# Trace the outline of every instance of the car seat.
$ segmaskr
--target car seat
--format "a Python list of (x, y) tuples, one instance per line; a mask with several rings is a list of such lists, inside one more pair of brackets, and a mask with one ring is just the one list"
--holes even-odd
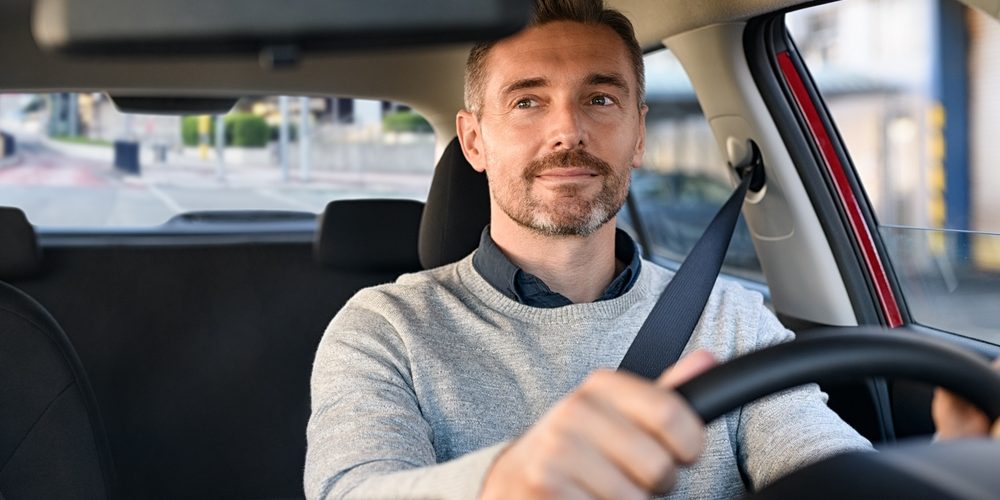
[[(0, 498), (7, 500), (34, 499), (105, 499), (113, 497), (114, 475), (110, 451), (95, 399), (81, 363), (69, 339), (55, 320), (42, 305), (15, 287), (0, 281)], [(0, 206), (0, 279), (29, 274), (39, 268), (41, 259), (34, 231), (22, 211)]]
[(474, 170), (463, 154), (457, 136), (448, 145), (437, 163), (420, 226), (419, 243), (420, 261), (424, 268), (428, 269), (458, 261), (468, 255), (478, 247), (482, 230), (490, 221), (490, 199), (486, 175)]
[(421, 268), (417, 252), (418, 233), (424, 204), (418, 201), (403, 199), (354, 199), (350, 200), (336, 200), (328, 203), (319, 221), (314, 250), (316, 260), (325, 267), (345, 272), (376, 274), (385, 276), (394, 277), (401, 273), (417, 271)]

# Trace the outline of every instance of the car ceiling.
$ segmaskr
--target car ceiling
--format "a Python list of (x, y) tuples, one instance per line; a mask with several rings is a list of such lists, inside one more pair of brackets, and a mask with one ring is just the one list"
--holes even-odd
[[(388, 99), (411, 104), (433, 122), (453, 119), (453, 114), (461, 105), (463, 65), (469, 45), (383, 51), (363, 51), (307, 55), (297, 67), (274, 70), (263, 69), (253, 55), (158, 58), (154, 60), (56, 55), (39, 50), (31, 36), (30, 23), (32, 0), (0, 0), (0, 89), (7, 91), (31, 91), (40, 92), (56, 90), (105, 91), (151, 95), (241, 95), (264, 94), (331, 95)], [(757, 0), (737, 2), (726, 0), (614, 0), (607, 2), (629, 15), (635, 22), (640, 41), (645, 47), (654, 47), (667, 36), (710, 24), (743, 19), (798, 2), (794, 0)]]
[[(0, 0), (0, 85), (2, 92), (101, 91), (124, 94), (183, 96), (302, 95), (357, 97), (398, 101), (414, 107), (439, 129), (450, 130), (455, 112), (461, 107), (463, 68), (469, 44), (432, 47), (308, 54), (296, 67), (264, 70), (254, 55), (140, 58), (81, 56), (62, 56), (39, 50), (31, 35), (30, 23), (33, 0)], [(796, 0), (606, 0), (609, 5), (626, 13), (634, 22), (640, 43), (647, 48), (657, 47), (668, 37), (714, 24), (745, 20), (761, 14), (808, 2)], [(970, 0), (995, 17), (1000, 7), (1000, 0)]]

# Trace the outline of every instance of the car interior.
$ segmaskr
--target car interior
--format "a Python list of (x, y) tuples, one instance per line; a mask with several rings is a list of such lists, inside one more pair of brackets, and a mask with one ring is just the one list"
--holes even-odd
[[(399, 275), (452, 263), (474, 251), (490, 214), (486, 178), (471, 169), (456, 140), (455, 113), (463, 107), (463, 71), (471, 42), (514, 34), (528, 19), (530, 2), (479, 1), (449, 12), (414, 2), (376, 2), (349, 15), (333, 2), (225, 2), (201, 18), (185, 14), (193, 2), (159, 2), (143, 17), (138, 3), (116, 0), (0, 0), (0, 92), (97, 92), (121, 99), (125, 110), (177, 114), (226, 110), (240, 97), (261, 95), (342, 96), (400, 102), (420, 113), (433, 126), (436, 167), (425, 201), (379, 198), (330, 200), (322, 214), (264, 229), (213, 214), (188, 214), (188, 222), (119, 232), (39, 227), (14, 205), (0, 209), (0, 499), (43, 498), (301, 498), (306, 425), (310, 413), (309, 380), (316, 347), (333, 314), (359, 289), (395, 280)], [(652, 52), (666, 48), (682, 63), (721, 156), (733, 165), (742, 162), (749, 140), (760, 150), (767, 174), (765, 189), (748, 197), (741, 210), (765, 278), (769, 303), (785, 326), (807, 339), (811, 329), (890, 328), (896, 333), (958, 347), (987, 359), (1000, 355), (1000, 346), (992, 342), (921, 325), (913, 319), (850, 155), (784, 23), (785, 13), (819, 3), (796, 0), (606, 0), (633, 20), (641, 46)], [(928, 442), (934, 431), (930, 415), (931, 384), (882, 377), (880, 371), (845, 367), (856, 376), (823, 380), (832, 408), (878, 447), (901, 441)], [(1000, 4), (990, 0), (965, 1), (997, 20)], [(722, 173), (736, 186), (736, 173)]]

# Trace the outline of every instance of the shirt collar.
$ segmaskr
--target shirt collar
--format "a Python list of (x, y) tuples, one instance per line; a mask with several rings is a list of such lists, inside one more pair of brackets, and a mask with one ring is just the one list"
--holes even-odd
[[(487, 224), (482, 233), (479, 247), (473, 258), (473, 265), (477, 272), (494, 288), (509, 298), (522, 304), (535, 307), (552, 308), (573, 304), (568, 298), (552, 290), (539, 278), (521, 269), (511, 262), (493, 241)], [(615, 244), (615, 255), (617, 260), (628, 264), (615, 277), (597, 300), (601, 301), (616, 298), (629, 291), (637, 280), (641, 266), (641, 259), (636, 245), (629, 235), (620, 229), (616, 229)]]

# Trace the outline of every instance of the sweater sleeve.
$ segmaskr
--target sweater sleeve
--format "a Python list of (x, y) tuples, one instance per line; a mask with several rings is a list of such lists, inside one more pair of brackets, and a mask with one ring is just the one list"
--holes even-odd
[[(814, 383), (775, 394), (744, 406), (740, 413), (738, 435), (740, 465), (753, 490), (758, 490), (777, 479), (807, 465), (836, 454), (853, 451), (867, 451), (872, 449), (871, 444), (826, 405), (827, 395)], [(794, 334), (783, 327), (774, 315), (761, 305), (756, 349), (794, 339)]]
[(436, 464), (432, 428), (423, 417), (413, 386), (406, 347), (392, 326), (379, 311), (379, 304), (367, 304), (356, 297), (338, 313), (329, 326), (318, 348), (311, 381), (312, 412), (307, 429), (307, 451), (304, 475), (305, 494), (311, 499), (354, 498), (475, 498), (493, 460), (503, 447), (503, 443), (476, 451), (445, 463)]

